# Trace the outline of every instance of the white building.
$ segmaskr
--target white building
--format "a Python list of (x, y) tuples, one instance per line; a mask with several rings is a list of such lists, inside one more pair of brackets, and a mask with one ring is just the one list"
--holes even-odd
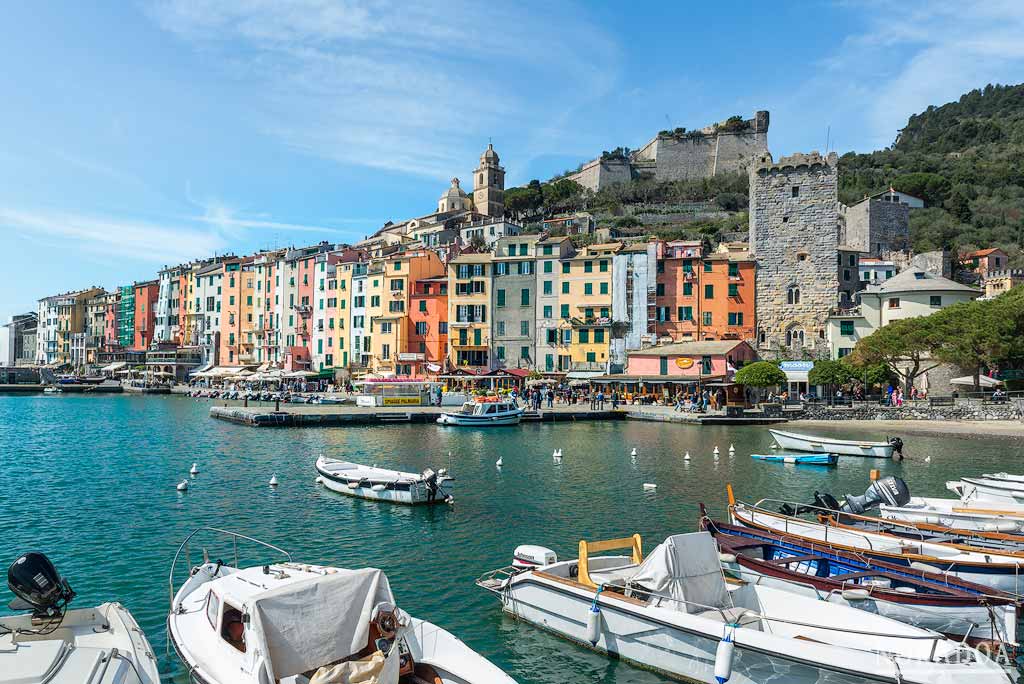
[(859, 340), (892, 321), (929, 315), (946, 306), (975, 299), (982, 293), (978, 290), (917, 268), (911, 268), (896, 275), (877, 286), (871, 286), (859, 293), (861, 303), (859, 307), (844, 313), (830, 316), (827, 321), (826, 331), (832, 358), (837, 359), (849, 354)]
[(522, 226), (503, 219), (491, 218), (464, 224), (459, 228), (460, 238), (463, 244), (469, 245), (475, 237), (483, 240), (488, 250), (493, 250), (497, 240), (503, 237), (520, 235)]
[(879, 285), (895, 275), (897, 269), (894, 261), (882, 259), (862, 257), (858, 263), (858, 277), (861, 282), (870, 285)]
[(57, 346), (58, 304), (59, 296), (45, 297), (39, 300), (37, 312), (36, 361), (42, 365), (55, 363), (58, 350)]
[(617, 365), (625, 368), (627, 352), (640, 349), (655, 342), (655, 298), (657, 283), (657, 243), (652, 241), (626, 247), (612, 257), (612, 320), (616, 323), (626, 323), (626, 328), (622, 337), (616, 337), (613, 331), (610, 342), (610, 361), (613, 366)]
[(203, 365), (218, 364), (220, 319), (222, 300), (223, 264), (215, 263), (198, 270), (194, 277), (195, 317), (193, 336), (203, 353)]
[(153, 342), (179, 341), (180, 329), (180, 313), (179, 309), (180, 291), (180, 276), (190, 266), (181, 265), (161, 270), (158, 275), (158, 294), (155, 309), (155, 316)]

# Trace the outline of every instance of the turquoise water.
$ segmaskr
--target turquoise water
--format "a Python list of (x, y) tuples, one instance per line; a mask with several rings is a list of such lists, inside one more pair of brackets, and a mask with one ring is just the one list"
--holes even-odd
[[(695, 530), (698, 502), (704, 501), (720, 517), (725, 507), (725, 482), (732, 482), (740, 498), (774, 497), (807, 500), (813, 490), (863, 493), (871, 467), (906, 478), (914, 494), (944, 497), (946, 479), (998, 469), (1021, 472), (1022, 441), (906, 435), (908, 460), (902, 463), (848, 458), (832, 469), (759, 463), (749, 458), (751, 451), (765, 452), (771, 441), (766, 428), (702, 427), (629, 421), (539, 425), (481, 430), (405, 425), (374, 428), (252, 429), (209, 419), (208, 403), (177, 397), (0, 396), (0, 564), (4, 567), (20, 553), (34, 548), (49, 554), (78, 593), (77, 607), (115, 599), (129, 606), (158, 652), (168, 680), (185, 681), (179, 663), (166, 655), (164, 620), (168, 604), (168, 572), (177, 545), (193, 529), (206, 524), (231, 529), (282, 546), (300, 561), (354, 567), (383, 567), (403, 609), (449, 629), (524, 684), (586, 682), (652, 684), (663, 679), (582, 649), (503, 616), (495, 599), (472, 583), (483, 572), (508, 564), (516, 544), (540, 543), (565, 556), (574, 554), (578, 540), (642, 534), (648, 550), (668, 534)], [(457, 480), (455, 507), (415, 508), (378, 504), (338, 496), (315, 485), (314, 461), (318, 453), (408, 470), (450, 465)], [(187, 494), (178, 494), (174, 485), (185, 478), (193, 461), (202, 471)], [(884, 437), (839, 426), (819, 431), (846, 437)], [(228, 547), (211, 547), (211, 556), (231, 560)], [(563, 462), (557, 466), (550, 456), (555, 447), (563, 450)], [(266, 484), (275, 472), (281, 483), (275, 491)], [(645, 481), (659, 485), (655, 493), (643, 492)], [(723, 451), (716, 463), (711, 453), (715, 444)], [(634, 446), (640, 453), (634, 464), (628, 454)], [(731, 442), (738, 450), (733, 458), (726, 452)]]

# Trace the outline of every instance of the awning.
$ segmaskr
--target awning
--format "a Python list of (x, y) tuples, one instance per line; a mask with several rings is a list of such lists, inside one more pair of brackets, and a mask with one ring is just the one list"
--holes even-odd
[(583, 379), (585, 380), (600, 377), (605, 375), (604, 371), (571, 371), (566, 374), (566, 379)]
[(808, 377), (809, 371), (803, 371), (783, 370), (786, 376), (788, 382), (801, 382), (805, 383), (809, 382)]
[(110, 372), (118, 370), (126, 366), (128, 362), (114, 362), (100, 369), (101, 372)]
[(212, 362), (204, 366), (196, 369), (190, 372), (189, 375), (199, 376), (201, 374), (204, 376), (213, 366)]
[[(1003, 382), (994, 378), (982, 375), (978, 377), (979, 382), (979, 386), (983, 388), (991, 388), (1001, 386)], [(967, 386), (972, 387), (975, 385), (973, 376), (965, 376), (950, 380), (951, 385)]]

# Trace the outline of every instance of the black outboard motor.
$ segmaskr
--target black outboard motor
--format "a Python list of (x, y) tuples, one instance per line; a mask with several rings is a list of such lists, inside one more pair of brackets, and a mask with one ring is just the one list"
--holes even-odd
[(908, 486), (903, 479), (892, 476), (889, 476), (871, 483), (864, 495), (860, 496), (847, 495), (844, 504), (839, 508), (840, 512), (860, 514), (883, 503), (890, 506), (899, 507), (906, 505), (911, 498)]
[(68, 582), (60, 576), (52, 562), (44, 554), (37, 552), (25, 553), (10, 565), (8, 572), (8, 586), (17, 598), (8, 607), (13, 610), (33, 610), (33, 616), (50, 619), (60, 617), (75, 595)]
[(430, 468), (426, 468), (421, 474), (428, 491), (428, 502), (433, 502), (436, 498), (439, 489), (437, 472)]
[(893, 437), (888, 440), (894, 449), (894, 455), (898, 455), (898, 460), (903, 460), (904, 456), (903, 453), (903, 449), (904, 443), (902, 439), (898, 437)]

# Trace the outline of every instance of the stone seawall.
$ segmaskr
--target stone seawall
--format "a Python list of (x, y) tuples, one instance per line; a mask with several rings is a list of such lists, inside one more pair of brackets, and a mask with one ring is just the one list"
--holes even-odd
[(1021, 420), (1021, 408), (1017, 403), (984, 405), (979, 403), (959, 403), (954, 406), (940, 406), (930, 407), (925, 404), (895, 408), (872, 405), (857, 406), (852, 408), (819, 406), (810, 405), (800, 413), (791, 415), (791, 419), (806, 420), (828, 420), (832, 421), (853, 420), (889, 420), (930, 421), (957, 420), (968, 421), (991, 420)]

